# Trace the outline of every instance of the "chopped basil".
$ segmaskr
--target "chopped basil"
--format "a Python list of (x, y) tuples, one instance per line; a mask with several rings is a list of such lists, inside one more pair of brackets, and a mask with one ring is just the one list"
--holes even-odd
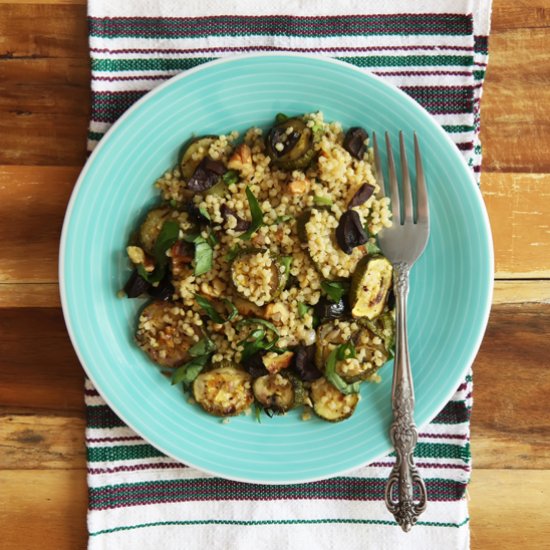
[(241, 249), (238, 245), (233, 245), (225, 256), (225, 260), (229, 262), (232, 262), (239, 253)]
[(235, 305), (228, 299), (224, 298), (223, 301), (228, 311), (227, 321), (231, 321), (238, 315), (238, 311)]
[(283, 215), (277, 217), (274, 223), (276, 225), (290, 221), (294, 219), (294, 216), (288, 215)]
[(193, 243), (201, 236), (200, 233), (191, 233), (183, 236), (183, 240), (189, 243)]
[(187, 386), (193, 382), (203, 369), (210, 359), (210, 354), (206, 354), (193, 358), (193, 359), (177, 369), (173, 374), (171, 382), (174, 385), (183, 382)]
[(168, 260), (166, 253), (175, 243), (178, 239), (179, 235), (179, 224), (175, 221), (167, 219), (164, 223), (155, 242), (153, 249), (153, 255), (155, 262), (155, 268), (153, 272), (147, 272), (143, 265), (139, 265), (137, 269), (139, 275), (149, 283), (158, 283), (165, 277)]
[(285, 269), (283, 276), (288, 276), (290, 273), (290, 268), (293, 260), (293, 256), (281, 256), (280, 259), (281, 266)]
[(277, 124), (281, 124), (287, 121), (289, 118), (286, 114), (282, 113), (278, 113), (275, 118), (276, 125)]
[(340, 300), (347, 291), (349, 285), (345, 283), (341, 282), (333, 281), (321, 281), (321, 287), (324, 292), (330, 300), (336, 303), (340, 301)]
[(314, 195), (313, 199), (315, 204), (319, 206), (332, 206), (333, 202), (331, 198), (315, 195)]
[(219, 245), (219, 241), (215, 234), (209, 226), (207, 230), (208, 235), (206, 240), (207, 240), (211, 247), (214, 248), (218, 243)]
[(311, 307), (301, 302), (298, 302), (298, 313), (300, 318), (302, 318), (307, 314)]
[(225, 321), (223, 319), (214, 307), (212, 303), (207, 299), (202, 296), (195, 294), (195, 299), (199, 305), (205, 312), (210, 318), (210, 319), (216, 323), (221, 324)]
[(256, 402), (255, 405), (255, 417), (257, 422), (260, 423), (261, 423), (261, 415), (262, 409)]
[(209, 221), (211, 221), (211, 218), (208, 212), (205, 207), (200, 207), (198, 210), (201, 215)]
[(360, 389), (360, 382), (356, 382), (351, 385), (344, 381), (336, 371), (336, 366), (337, 362), (340, 358), (340, 356), (343, 352), (341, 351), (343, 347), (348, 346), (345, 344), (336, 348), (329, 354), (325, 367), (325, 377), (337, 390), (346, 395), (356, 393), (358, 393)]
[(238, 172), (234, 170), (229, 170), (223, 174), (222, 178), (224, 182), (228, 187), (237, 183), (239, 178)]
[(195, 263), (194, 275), (198, 276), (208, 272), (212, 268), (213, 260), (213, 249), (211, 244), (201, 236), (199, 236), (194, 240), (195, 248), (195, 253), (194, 257)]
[(189, 349), (189, 354), (195, 358), (213, 352), (216, 348), (214, 343), (207, 335), (203, 338), (196, 344)]
[(374, 243), (368, 242), (366, 244), (366, 250), (368, 255), (376, 255), (381, 253), (381, 249)]
[[(243, 340), (238, 343), (244, 347), (241, 355), (241, 360), (245, 361), (259, 351), (265, 350), (263, 351), (271, 350), (275, 345), (279, 339), (280, 336), (278, 331), (272, 323), (263, 319), (255, 318), (246, 318), (237, 323), (236, 328), (239, 329), (243, 326), (253, 324), (259, 325), (259, 327), (254, 330)], [(273, 333), (273, 337), (270, 339), (267, 338), (267, 333), (265, 329), (266, 328)]]
[(201, 307), (213, 322), (220, 324), (233, 320), (238, 314), (238, 311), (234, 304), (228, 299), (224, 298), (223, 302), (228, 312), (228, 315), (226, 319), (224, 319), (211, 302), (206, 298), (195, 293), (195, 298), (200, 307)]
[(338, 353), (338, 360), (344, 360), (350, 358), (356, 358), (356, 353), (355, 346), (351, 340), (343, 345), (339, 346)]
[(246, 188), (246, 193), (249, 205), (251, 216), (251, 224), (248, 230), (240, 236), (240, 239), (245, 240), (249, 240), (256, 231), (264, 224), (263, 219), (263, 213), (257, 199), (256, 198), (248, 186)]
[(177, 202), (175, 199), (171, 199), (169, 202), (170, 206), (173, 206), (171, 207), (176, 208), (178, 203)]

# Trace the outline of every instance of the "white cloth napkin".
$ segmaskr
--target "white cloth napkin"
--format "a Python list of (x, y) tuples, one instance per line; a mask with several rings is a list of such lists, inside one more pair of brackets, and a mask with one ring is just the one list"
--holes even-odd
[[(226, 550), (343, 549), (469, 549), (469, 521), (465, 490), (470, 477), (469, 422), (472, 384), (470, 372), (450, 402), (430, 424), (422, 427), (415, 459), (428, 486), (429, 506), (418, 525), (407, 535), (395, 525), (383, 502), (383, 486), (394, 460), (391, 456), (346, 476), (310, 484), (291, 486), (262, 486), (222, 480), (178, 463), (150, 446), (117, 418), (88, 381), (86, 385), (89, 504), (89, 549), (222, 549)], [(214, 58), (259, 51), (294, 51), (337, 57), (371, 71), (399, 86), (425, 106), (450, 134), (477, 176), (480, 170), (479, 103), (486, 64), (491, 0), (367, 0), (273, 0), (264, 3), (257, 0), (120, 0), (89, 0), (90, 48), (92, 63), (92, 116), (89, 135), (90, 151), (111, 125), (137, 98), (176, 73)]]

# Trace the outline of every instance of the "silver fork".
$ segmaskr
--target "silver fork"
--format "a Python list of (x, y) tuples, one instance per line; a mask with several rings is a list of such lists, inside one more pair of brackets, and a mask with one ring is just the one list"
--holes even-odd
[[(403, 217), (401, 217), (399, 187), (389, 135), (386, 131), (386, 141), (393, 225), (389, 228), (384, 228), (377, 238), (383, 253), (393, 265), (394, 290), (396, 301), (396, 347), (392, 388), (393, 421), (390, 430), (390, 437), (395, 449), (396, 461), (386, 485), (385, 496), (386, 506), (404, 531), (410, 530), (426, 507), (427, 501), (426, 487), (413, 461), (413, 454), (418, 435), (414, 419), (414, 390), (409, 355), (407, 335), (407, 298), (409, 290), (409, 271), (425, 249), (429, 236), (429, 217), (428, 198), (418, 139), (415, 132), (414, 139), (416, 170), (416, 214), (414, 211), (408, 165), (403, 135), (400, 131), (400, 148), (403, 196)], [(378, 182), (383, 193), (385, 188), (377, 140), (373, 133), (374, 158)], [(415, 485), (419, 491), (419, 499), (414, 498)], [(397, 499), (392, 495), (397, 484)]]

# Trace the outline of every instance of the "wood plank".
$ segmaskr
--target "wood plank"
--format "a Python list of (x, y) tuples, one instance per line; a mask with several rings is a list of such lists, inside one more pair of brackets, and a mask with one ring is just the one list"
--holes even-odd
[[(537, 469), (550, 468), (550, 419), (547, 413), (546, 397), (550, 392), (550, 369), (543, 369), (550, 352), (550, 305), (530, 305), (496, 305), (493, 309), (486, 336), (474, 365), (474, 390), (475, 402), (472, 425), (472, 449), (476, 467)], [(14, 309), (3, 309), (0, 319), (0, 331), (3, 335), (0, 345), (0, 354), (3, 358), (3, 367), (0, 373), (0, 401), (7, 416), (17, 416), (17, 411), (36, 414), (36, 434), (48, 445), (50, 429), (56, 422), (65, 425), (67, 441), (78, 441), (78, 437), (64, 418), (53, 420), (39, 418), (55, 414), (61, 417), (84, 418), (83, 375), (68, 339), (64, 332), (61, 312), (56, 309)], [(24, 461), (25, 445), (16, 448), (20, 460)], [(13, 429), (17, 433), (25, 430), (15, 423)], [(44, 463), (50, 460), (49, 450), (43, 458)], [(81, 430), (81, 421), (74, 429)], [(34, 328), (29, 336), (29, 327)]]
[(506, 305), (504, 304), (550, 303), (550, 281), (546, 280), (523, 280), (515, 281), (497, 280), (494, 287), (493, 304)]
[(86, 9), (86, 5), (63, 5), (10, 3), (0, 5), (0, 54), (3, 59), (27, 57), (68, 57), (85, 59), (88, 54)]
[(550, 471), (484, 470), (474, 469), (472, 482), (469, 488), (470, 500), (469, 504), (471, 516), (471, 550), (498, 550), (507, 549), (537, 550), (547, 547), (550, 539), (550, 508), (548, 507), (550, 475)]
[(0, 308), (57, 308), (61, 307), (59, 292), (59, 288), (57, 283), (24, 283), (20, 284), (0, 283)]
[(86, 141), (89, 113), (89, 95), (90, 69), (88, 60), (84, 55), (77, 59), (53, 59), (49, 58), (33, 59), (9, 59), (0, 61), (0, 164), (31, 164), (78, 165), (83, 163), (86, 157)]
[(513, 306), (501, 305), (493, 308), (485, 337), (474, 365), (474, 403), (472, 421), (472, 449), (475, 467), (482, 468), (550, 468), (550, 417), (547, 413), (547, 397), (550, 392), (550, 369), (546, 368), (550, 351), (550, 305), (521, 305)]
[(491, 36), (502, 32), (506, 32), (512, 29), (543, 28), (548, 28), (550, 25), (550, 9), (546, 0), (523, 0), (519, 2), (516, 0), (494, 0), (493, 4), (491, 28)]
[(482, 177), (481, 187), (491, 224), (494, 242), (496, 278), (550, 278), (550, 194), (550, 174), (485, 173)]
[(2, 310), (0, 317), (0, 356), (2, 360), (2, 369), (0, 369), (0, 406), (14, 411), (20, 408), (34, 410), (43, 409), (65, 414), (70, 411), (76, 415), (83, 415), (84, 407), (83, 393), (84, 375), (69, 339), (60, 309), (40, 308), (15, 308)]
[(52, 416), (28, 414), (26, 415), (9, 415), (3, 416), (0, 425), (0, 470), (19, 469), (86, 469), (85, 433), (85, 422), (83, 418), (72, 416)]
[(2, 260), (0, 267), (0, 282), (58, 282), (57, 265), (59, 242), (64, 213), (71, 192), (79, 172), (78, 168), (58, 167), (0, 167), (0, 192), (2, 199), (0, 203), (0, 256)]
[(87, 542), (86, 520), (87, 502), (86, 470), (14, 471), (0, 471), (0, 529), (2, 533), (2, 550), (42, 550), (46, 549), (65, 550), (85, 550)]
[[(0, 256), (3, 260), (0, 270), (0, 282), (57, 282), (57, 258), (61, 225), (68, 199), (79, 172), (78, 168), (56, 167), (0, 166), (0, 234), (6, 236), (0, 242)], [(482, 179), (482, 188), (492, 226), (495, 247), (496, 275), (500, 278), (550, 278), (550, 180), (550, 174), (485, 173)]]
[(484, 149), (483, 170), (494, 172), (550, 172), (550, 159), (547, 153), (550, 147), (550, 119), (547, 112), (547, 106), (550, 102), (550, 54), (547, 47), (549, 35), (547, 29), (516, 29), (495, 34), (490, 39), (490, 57), (481, 105), (481, 139)]

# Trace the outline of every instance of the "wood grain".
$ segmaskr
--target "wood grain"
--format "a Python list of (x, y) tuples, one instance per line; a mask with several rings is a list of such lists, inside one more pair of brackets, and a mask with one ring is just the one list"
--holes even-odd
[(472, 482), (469, 487), (471, 520), (471, 550), (506, 550), (510, 549), (537, 550), (547, 548), (550, 537), (550, 510), (548, 506), (550, 477), (550, 471), (492, 470), (482, 470), (474, 468)]
[(57, 308), (61, 307), (58, 283), (0, 283), (0, 308), (38, 308), (43, 307), (48, 308)]
[(85, 470), (69, 470), (31, 471), (5, 470), (0, 472), (0, 530), (2, 534), (2, 550), (85, 550), (87, 541), (86, 524), (87, 497), (86, 474)]
[(547, 107), (550, 102), (550, 54), (547, 46), (549, 38), (548, 30), (543, 28), (522, 29), (498, 32), (490, 38), (490, 59), (481, 104), (482, 119), (481, 138), (484, 153), (483, 168), (486, 172), (533, 172), (546, 173), (550, 171), (550, 159), (547, 153), (550, 146), (550, 120)]
[(24, 166), (14, 167), (0, 167), (0, 189), (2, 196), (0, 203), (0, 258), (0, 282), (57, 282), (57, 263), (59, 243), (64, 212), (71, 192), (79, 172), (78, 168), (48, 167), (37, 168)]

